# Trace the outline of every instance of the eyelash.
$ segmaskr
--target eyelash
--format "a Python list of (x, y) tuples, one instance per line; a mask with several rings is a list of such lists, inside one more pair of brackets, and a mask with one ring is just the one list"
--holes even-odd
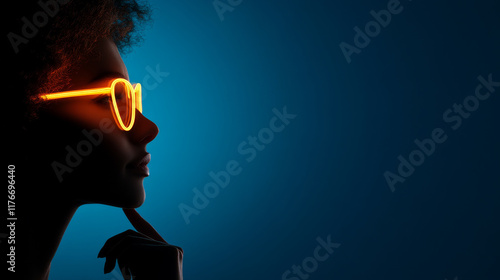
[(101, 95), (99, 96), (95, 98), (94, 97), (94, 101), (100, 104), (107, 104), (105, 105), (109, 104), (109, 96), (107, 95)]
[[(110, 101), (110, 96), (106, 94), (102, 94), (104, 95), (100, 95), (95, 98), (94, 97), (94, 101), (100, 104), (103, 104), (108, 105)], [(117, 94), (116, 97), (117, 100), (121, 100), (123, 97), (123, 95), (121, 94)]]

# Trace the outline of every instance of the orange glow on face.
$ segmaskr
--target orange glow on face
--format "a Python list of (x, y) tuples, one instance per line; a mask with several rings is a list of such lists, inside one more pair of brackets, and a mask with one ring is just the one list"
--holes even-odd
[[(119, 128), (125, 131), (128, 131), (132, 128), (135, 121), (135, 109), (142, 113), (142, 89), (140, 84), (138, 83), (133, 86), (126, 80), (122, 78), (116, 78), (111, 83), (110, 87), (107, 87), (91, 89), (77, 90), (43, 94), (38, 96), (45, 101), (67, 98), (88, 96), (108, 94), (111, 100), (110, 106), (113, 114), (114, 119)], [(120, 92), (121, 88), (124, 92)]]

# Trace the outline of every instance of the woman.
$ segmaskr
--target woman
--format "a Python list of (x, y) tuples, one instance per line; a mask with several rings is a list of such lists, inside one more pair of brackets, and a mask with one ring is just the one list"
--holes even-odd
[(49, 0), (15, 5), (9, 9), (7, 28), (8, 47), (6, 64), (8, 87), (6, 91), (8, 97), (10, 144), (7, 160), (11, 166), (15, 166), (15, 214), (16, 250), (15, 272), (9, 272), (20, 279), (48, 279), (50, 264), (66, 228), (77, 209), (84, 204), (99, 203), (122, 208), (131, 222), (138, 231), (128, 230), (109, 239), (97, 255), (106, 259), (104, 273), (110, 272), (117, 262), (126, 279), (182, 279), (182, 249), (167, 243), (133, 209), (139, 207), (144, 201), (143, 179), (149, 175), (147, 164), (151, 158), (145, 147), (155, 138), (158, 132), (157, 126), (142, 114), (140, 88), (129, 83), (128, 71), (120, 55), (141, 38), (135, 31), (150, 18), (148, 5), (126, 0), (84, 0), (62, 1)]

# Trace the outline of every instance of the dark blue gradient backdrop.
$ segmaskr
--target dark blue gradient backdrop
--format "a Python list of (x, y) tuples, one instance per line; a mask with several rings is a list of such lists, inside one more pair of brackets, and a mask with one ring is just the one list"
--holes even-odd
[[(184, 249), (184, 279), (436, 279), (500, 279), (500, 135), (499, 131), (500, 81), (500, 5), (498, 1), (390, 1), (226, 1), (156, 1), (150, 1), (154, 9), (154, 23), (145, 31), (144, 42), (124, 58), (132, 82), (142, 82), (144, 90), (144, 114), (158, 125), (160, 133), (147, 149), (152, 154), (151, 177), (145, 179), (146, 201), (138, 210), (168, 241)], [(78, 210), (61, 243), (51, 268), (51, 279), (121, 279), (117, 270), (103, 275), (104, 259), (96, 259), (100, 248), (108, 238), (131, 227), (120, 209), (99, 205), (86, 205)], [(225, 180), (226, 187), (216, 187), (210, 171)], [(187, 225), (178, 205), (192, 211)], [(223, 176), (228, 163), (239, 172), (235, 175)], [(290, 117), (284, 121), (277, 117), (285, 108)], [(348, 45), (350, 63), (339, 47)], [(392, 192), (384, 172), (391, 172)], [(382, 9), (395, 11), (389, 19)], [(205, 191), (206, 184), (209, 197), (195, 193)], [(317, 248), (328, 241), (334, 245)], [(376, 14), (382, 23), (374, 24)]]

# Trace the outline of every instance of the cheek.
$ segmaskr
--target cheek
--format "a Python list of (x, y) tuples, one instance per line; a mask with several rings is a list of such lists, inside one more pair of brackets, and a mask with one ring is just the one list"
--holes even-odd
[(126, 174), (126, 170), (127, 164), (133, 160), (135, 155), (135, 151), (134, 147), (127, 136), (127, 133), (119, 129), (114, 122), (108, 121), (106, 123), (110, 124), (106, 129), (102, 129), (102, 126), (89, 129), (83, 129), (82, 132), (87, 138), (95, 144), (95, 150), (92, 154), (90, 161), (92, 161), (94, 167), (89, 166), (102, 176), (110, 175), (114, 177), (122, 176)]
[(70, 187), (75, 198), (86, 203), (99, 203), (123, 207), (140, 205), (144, 199), (144, 192), (141, 179), (130, 177), (127, 171), (127, 165), (137, 157), (137, 149), (130, 139), (130, 133), (120, 130), (114, 121), (111, 111), (103, 106), (95, 106), (91, 104), (67, 104), (56, 112), (60, 117), (64, 118), (72, 123), (81, 131), (79, 140), (71, 145), (78, 151), (86, 151), (81, 155), (82, 160), (80, 165), (74, 168)]
[(61, 104), (55, 112), (59, 117), (65, 119), (71, 123), (81, 131), (81, 141), (76, 145), (90, 146), (90, 150), (89, 155), (84, 155), (88, 161), (92, 161), (95, 167), (100, 167), (98, 171), (105, 167), (114, 171), (121, 170), (125, 165), (133, 156), (133, 149), (127, 136), (123, 131), (119, 129), (114, 120), (110, 109), (107, 105), (97, 104), (89, 100), (87, 101), (73, 102), (69, 101)]
[(54, 107), (52, 111), (54, 115), (67, 120), (79, 126), (89, 128), (97, 128), (103, 122), (110, 120), (114, 122), (112, 112), (110, 106), (106, 104), (99, 104), (89, 99), (79, 100), (73, 100), (69, 99), (59, 101)]
[(129, 140), (125, 132), (120, 130), (116, 127), (113, 131), (104, 132), (95, 128), (88, 130), (84, 133), (89, 141), (93, 141), (98, 144), (94, 146), (92, 153), (87, 157), (75, 177), (79, 180), (74, 188), (76, 197), (88, 203), (99, 203), (123, 207), (140, 205), (144, 199), (144, 193), (142, 181), (136, 178), (130, 177), (127, 171), (127, 166), (134, 158), (136, 154), (134, 147)]
[(112, 132), (101, 130), (103, 137), (101, 147), (102, 153), (104, 157), (108, 157), (112, 159), (124, 167), (129, 161), (133, 159), (134, 154), (134, 150), (132, 145), (125, 132), (119, 129), (113, 121), (110, 127), (112, 128)]

